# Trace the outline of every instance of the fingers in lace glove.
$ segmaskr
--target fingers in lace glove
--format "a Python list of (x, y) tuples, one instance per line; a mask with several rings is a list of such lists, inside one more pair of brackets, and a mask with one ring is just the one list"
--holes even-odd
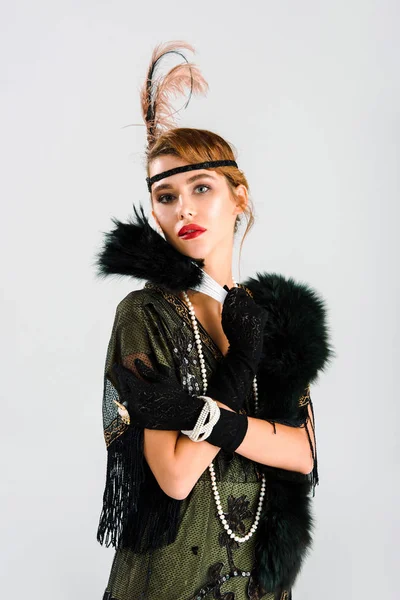
[(259, 362), (262, 355), (263, 341), (263, 330), (268, 317), (267, 311), (255, 303), (253, 299), (241, 288), (234, 288), (228, 291), (222, 310), (222, 325), (230, 343), (228, 353), (221, 360), (208, 382), (207, 394), (225, 404), (237, 412), (241, 409), (250, 390), (257, 371)]
[(243, 288), (232, 287), (229, 291), (225, 299), (222, 310), (221, 321), (223, 329), (232, 349), (242, 353), (243, 356), (248, 357), (252, 363), (258, 363), (262, 351), (263, 337), (263, 330), (268, 318), (268, 312), (251, 298)]
[(135, 366), (139, 375), (146, 381), (151, 382), (157, 382), (168, 381), (171, 377), (171, 369), (165, 365), (159, 364), (157, 371), (151, 368), (142, 360), (137, 357), (134, 361)]
[[(158, 371), (153, 370), (145, 363), (141, 359), (137, 358), (134, 362), (138, 374), (144, 381), (151, 382), (161, 382), (167, 380), (170, 376), (170, 369), (164, 365), (160, 365)], [(118, 411), (121, 417), (126, 423), (130, 424), (130, 414), (128, 408), (128, 403), (126, 399), (121, 403), (114, 400), (118, 406)], [(126, 411), (128, 411), (128, 416), (126, 415)]]
[[(118, 363), (113, 364), (112, 370), (117, 379), (120, 396), (129, 413), (131, 423), (151, 429), (175, 430), (192, 429), (204, 405), (203, 400), (189, 394), (185, 391), (175, 379), (163, 377), (156, 373), (147, 371), (148, 367), (138, 359), (134, 362), (141, 374), (145, 374), (154, 381), (147, 381), (137, 378), (131, 370)], [(159, 381), (154, 380), (159, 377), (163, 378)]]
[(207, 388), (207, 395), (220, 402), (226, 405), (236, 412), (240, 411), (251, 389), (255, 373), (254, 368), (249, 362), (233, 351), (229, 350), (225, 357), (223, 357), (210, 377)]

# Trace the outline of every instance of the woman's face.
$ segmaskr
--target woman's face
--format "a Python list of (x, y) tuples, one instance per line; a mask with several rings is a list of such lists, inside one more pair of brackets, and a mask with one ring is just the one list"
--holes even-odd
[[(222, 244), (233, 246), (233, 237), (234, 225), (237, 215), (241, 213), (245, 207), (248, 199), (246, 186), (242, 185), (236, 187), (237, 200), (233, 195), (225, 177), (210, 169), (201, 169), (176, 174), (153, 183), (152, 188), (152, 214), (157, 224), (162, 230), (167, 241), (184, 254), (196, 258), (204, 258)], [(155, 158), (150, 165), (150, 177), (167, 170), (189, 164), (180, 158), (170, 155)], [(207, 230), (199, 235), (189, 238), (179, 236), (179, 232), (182, 227), (191, 224), (197, 225)]]

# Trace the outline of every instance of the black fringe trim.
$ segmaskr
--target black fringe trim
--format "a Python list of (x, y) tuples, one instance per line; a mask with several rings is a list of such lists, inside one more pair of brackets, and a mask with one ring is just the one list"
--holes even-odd
[[(313, 422), (311, 423), (308, 419), (306, 422), (305, 427), (307, 434), (312, 455), (313, 461), (313, 469), (311, 473), (311, 484), (313, 492), (313, 498), (315, 495), (315, 488), (319, 483), (318, 465), (317, 450), (317, 443), (315, 431), (315, 419), (313, 405), (311, 398), (310, 397), (309, 402), (311, 409)], [(315, 443), (315, 453), (313, 446), (309, 430), (307, 429), (310, 423)]]
[(102, 511), (100, 517), (97, 535), (97, 539), (101, 545), (128, 548), (137, 553), (143, 553), (172, 543), (176, 538), (179, 526), (180, 508), (182, 501), (173, 499), (163, 492), (144, 458), (143, 449), (143, 429), (130, 425), (122, 435), (112, 442), (107, 451), (107, 469)]
[(182, 501), (171, 498), (162, 490), (146, 462), (147, 472), (146, 481), (143, 485), (138, 505), (138, 510), (129, 514), (126, 526), (123, 532), (121, 543), (121, 547), (127, 547), (137, 553), (144, 553), (173, 543), (176, 539), (180, 522), (180, 509)]

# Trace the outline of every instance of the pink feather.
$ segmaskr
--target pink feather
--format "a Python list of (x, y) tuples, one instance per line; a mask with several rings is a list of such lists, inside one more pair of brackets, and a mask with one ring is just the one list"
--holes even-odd
[[(186, 88), (191, 88), (192, 93), (205, 95), (208, 89), (208, 85), (196, 64), (188, 62), (179, 50), (184, 49), (195, 52), (193, 46), (186, 42), (179, 40), (158, 44), (153, 51), (146, 80), (141, 89), (140, 94), (142, 114), (147, 130), (149, 144), (153, 143), (163, 131), (175, 126), (175, 116), (178, 111), (172, 111), (170, 100), (172, 96), (176, 98), (185, 94)], [(186, 62), (170, 69), (164, 77), (154, 78), (161, 59), (169, 53), (181, 55)]]

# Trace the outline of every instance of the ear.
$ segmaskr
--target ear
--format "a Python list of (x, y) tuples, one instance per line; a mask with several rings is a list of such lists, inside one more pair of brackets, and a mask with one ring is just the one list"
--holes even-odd
[(236, 202), (236, 206), (234, 212), (234, 214), (238, 214), (243, 213), (248, 203), (248, 191), (245, 185), (241, 184), (240, 184), (235, 188)]

